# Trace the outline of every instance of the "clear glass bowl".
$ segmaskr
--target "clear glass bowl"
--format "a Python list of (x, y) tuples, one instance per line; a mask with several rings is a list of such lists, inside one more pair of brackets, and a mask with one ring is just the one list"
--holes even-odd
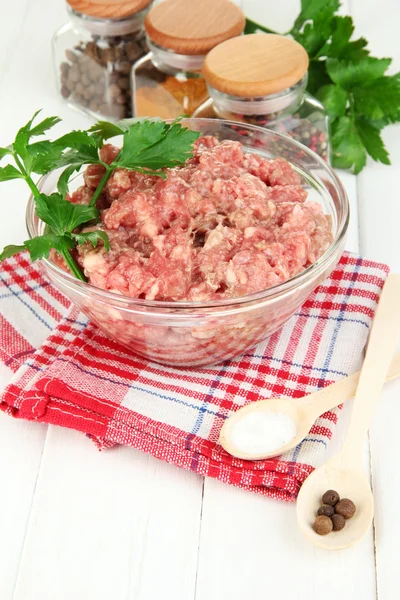
[[(206, 302), (169, 302), (134, 299), (100, 289), (76, 279), (48, 260), (39, 261), (47, 278), (108, 335), (142, 357), (161, 363), (174, 366), (198, 366), (219, 363), (242, 353), (270, 336), (290, 318), (312, 292), (334, 269), (343, 251), (349, 218), (348, 200), (342, 184), (331, 168), (317, 155), (304, 146), (285, 136), (258, 127), (213, 119), (185, 119), (182, 124), (205, 135), (212, 135), (222, 140), (227, 139), (240, 141), (248, 152), (255, 152), (269, 159), (281, 156), (288, 160), (301, 177), (309, 198), (321, 204), (325, 213), (331, 216), (334, 239), (331, 245), (317, 262), (290, 280), (264, 291), (235, 299)], [(35, 214), (33, 198), (30, 198), (27, 209), (27, 226), (30, 237), (42, 234), (45, 226)], [(48, 194), (55, 191), (59, 173), (54, 171), (40, 181), (40, 190)], [(82, 185), (82, 173), (75, 180), (75, 186)]]

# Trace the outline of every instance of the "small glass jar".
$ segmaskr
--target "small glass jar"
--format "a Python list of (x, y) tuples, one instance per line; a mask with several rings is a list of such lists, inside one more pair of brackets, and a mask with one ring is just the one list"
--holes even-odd
[(289, 38), (272, 34), (252, 34), (228, 41), (211, 51), (203, 65), (204, 76), (207, 82), (210, 99), (195, 111), (193, 117), (222, 118), (265, 127), (286, 135), (305, 145), (329, 162), (330, 148), (329, 140), (328, 117), (324, 106), (316, 99), (306, 92), (307, 80), (308, 57), (301, 45)]
[(190, 116), (208, 97), (207, 87), (201, 69), (205, 56), (209, 50), (222, 41), (242, 33), (245, 23), (244, 15), (239, 7), (228, 0), (202, 0), (198, 3), (191, 0), (165, 0), (152, 8), (146, 16), (145, 23), (147, 42), (150, 52), (136, 63), (132, 71), (133, 115), (139, 117), (150, 117), (175, 118), (184, 114)]
[(99, 0), (67, 0), (69, 21), (55, 33), (53, 40), (53, 52), (58, 90), (62, 97), (73, 107), (84, 111), (95, 118), (119, 119), (132, 117), (132, 96), (130, 78), (132, 65), (140, 58), (148, 52), (143, 23), (151, 0), (111, 1), (107, 4)]

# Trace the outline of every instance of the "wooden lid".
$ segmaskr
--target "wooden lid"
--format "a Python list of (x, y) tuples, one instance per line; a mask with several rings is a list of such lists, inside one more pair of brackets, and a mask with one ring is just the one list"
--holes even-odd
[(221, 92), (231, 95), (242, 97), (257, 97), (277, 93), (294, 85), (301, 80), (307, 71), (309, 62), (306, 50), (297, 42), (287, 37), (273, 34), (252, 34), (231, 39), (214, 48), (207, 56), (203, 64), (204, 77), (209, 85)]
[(66, 0), (70, 7), (77, 12), (85, 15), (107, 19), (122, 19), (133, 15), (144, 9), (151, 4), (152, 0)]
[(241, 34), (245, 25), (245, 18), (240, 8), (228, 0), (165, 0), (152, 8), (147, 15), (145, 21), (145, 29), (151, 41), (160, 46), (181, 54), (190, 55), (203, 55), (220, 43), (230, 38)]

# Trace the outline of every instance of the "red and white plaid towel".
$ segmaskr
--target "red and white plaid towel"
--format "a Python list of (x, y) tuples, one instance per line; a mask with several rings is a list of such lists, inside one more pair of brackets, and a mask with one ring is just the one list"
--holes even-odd
[(219, 432), (226, 417), (236, 409), (259, 398), (283, 396), (301, 397), (349, 374), (359, 368), (373, 315), (389, 268), (346, 253), (329, 279), (320, 286), (282, 329), (253, 350), (235, 359), (213, 367), (180, 369), (158, 365), (133, 355), (113, 340), (106, 337), (45, 280), (37, 267), (30, 264), (25, 253), (2, 263), (0, 275), (0, 355), (3, 377), (15, 372), (1, 399), (0, 409), (13, 416), (73, 428), (90, 436), (100, 448), (121, 444), (129, 445), (168, 462), (249, 490), (283, 500), (294, 500), (303, 481), (322, 459), (337, 419), (338, 409), (327, 412), (316, 422), (307, 438), (297, 447), (278, 459), (255, 462), (238, 460), (227, 454), (218, 443)]

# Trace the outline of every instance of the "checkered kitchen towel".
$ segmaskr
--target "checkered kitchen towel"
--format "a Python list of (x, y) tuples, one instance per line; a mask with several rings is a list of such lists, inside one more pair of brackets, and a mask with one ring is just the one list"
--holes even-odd
[(309, 435), (298, 447), (277, 459), (256, 462), (238, 460), (227, 454), (218, 443), (219, 432), (224, 421), (230, 413), (247, 403), (261, 398), (285, 395), (299, 397), (330, 384), (356, 370), (359, 366), (373, 316), (388, 270), (386, 266), (345, 254), (334, 272), (314, 293), (282, 329), (251, 351), (235, 359), (213, 367), (180, 369), (158, 365), (133, 355), (117, 343), (106, 337), (79, 312), (43, 278), (37, 267), (30, 264), (25, 253), (4, 262), (0, 274), (0, 357), (4, 374), (15, 372), (1, 399), (0, 409), (13, 416), (73, 428), (90, 436), (100, 448), (121, 444), (129, 445), (168, 462), (249, 490), (283, 500), (294, 500), (302, 483), (315, 466), (321, 462), (338, 417), (337, 409), (325, 413), (314, 425)]

